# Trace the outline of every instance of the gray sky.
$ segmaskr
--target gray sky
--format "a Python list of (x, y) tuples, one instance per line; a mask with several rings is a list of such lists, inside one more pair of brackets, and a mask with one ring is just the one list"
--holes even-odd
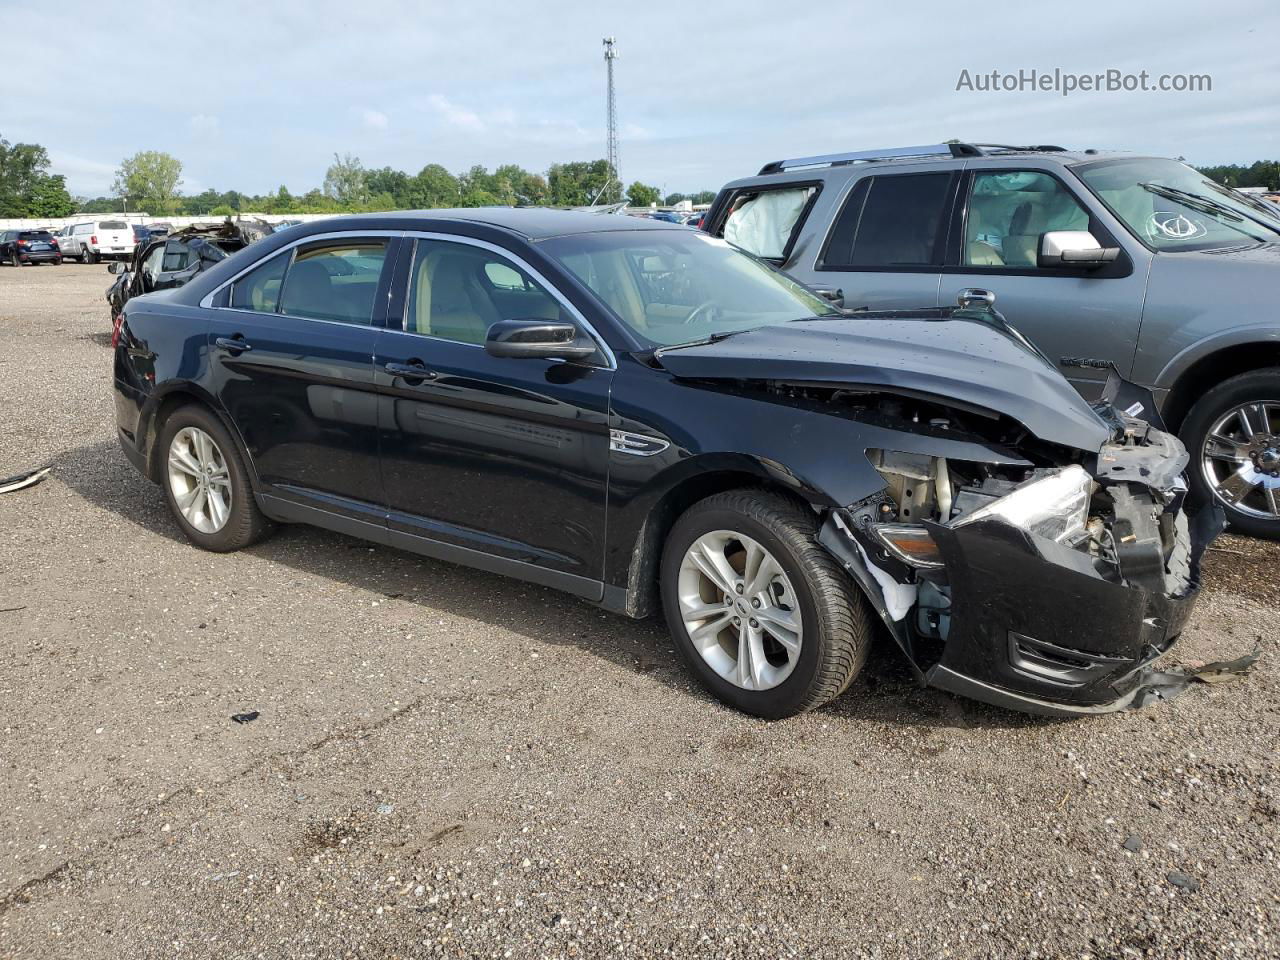
[[(797, 3), (631, 2), (454, 3), (287, 0), (94, 4), (0, 0), (0, 25), (8, 78), (45, 78), (38, 96), (0, 98), (0, 136), (45, 144), (73, 194), (106, 194), (119, 160), (142, 148), (172, 152), (184, 162), (183, 190), (302, 191), (319, 185), (335, 151), (356, 153), (369, 168), (387, 165), (413, 172), (434, 161), (454, 171), (512, 161), (539, 172), (554, 162), (604, 156), (604, 35), (616, 35), (622, 175), (674, 190), (715, 189), (773, 159), (852, 149), (937, 142), (946, 138), (1107, 148), (1183, 156), (1196, 164), (1280, 158), (1280, 4), (1272, 0), (1232, 0), (1230, 18), (1215, 17), (1213, 4), (1180, 0), (1098, 3), (820, 2)], [(1209, 73), (1211, 93), (956, 92), (960, 72), (1033, 70)]]

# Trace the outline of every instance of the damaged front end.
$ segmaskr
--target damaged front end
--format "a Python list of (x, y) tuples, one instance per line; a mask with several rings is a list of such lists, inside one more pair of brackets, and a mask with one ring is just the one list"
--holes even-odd
[(1103, 403), (1096, 410), (1113, 434), (1096, 454), (1038, 451), (1030, 467), (956, 460), (884, 449), (867, 450), (867, 456), (886, 483), (880, 492), (827, 515), (819, 539), (858, 581), (925, 684), (1009, 708), (1051, 716), (1101, 713), (1141, 705), (1176, 690), (1177, 684), (1150, 666), (1179, 638), (1199, 589), (1199, 566), (1204, 550), (1224, 525), (1217, 507), (1188, 508), (1183, 473), (1189, 457), (1179, 440), (1150, 423)]

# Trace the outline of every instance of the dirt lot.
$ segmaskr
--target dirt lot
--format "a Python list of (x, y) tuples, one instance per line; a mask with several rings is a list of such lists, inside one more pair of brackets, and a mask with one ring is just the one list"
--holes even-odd
[[(827, 710), (771, 725), (720, 708), (691, 683), (658, 623), (625, 621), (558, 594), (308, 529), (290, 528), (247, 552), (222, 557), (189, 548), (166, 513), (159, 490), (138, 477), (115, 447), (103, 267), (0, 268), (0, 476), (53, 461), (52, 478), (0, 502), (0, 957), (656, 957), (1260, 957), (1280, 954), (1278, 827), (1280, 548), (1227, 536), (1210, 557), (1210, 586), (1172, 662), (1237, 657), (1261, 638), (1264, 662), (1242, 682), (1195, 689), (1158, 709), (1075, 722), (1035, 720), (915, 688), (891, 650), (879, 650), (860, 682)], [(238, 725), (230, 716), (253, 709), (260, 718)]]

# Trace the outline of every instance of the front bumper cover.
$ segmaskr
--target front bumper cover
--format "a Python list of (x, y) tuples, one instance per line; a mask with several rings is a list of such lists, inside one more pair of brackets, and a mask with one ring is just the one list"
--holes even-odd
[(1102, 713), (1143, 705), (1176, 692), (1178, 675), (1157, 672), (1151, 664), (1172, 646), (1189, 619), (1199, 587), (1199, 570), (1202, 553), (1224, 525), (1220, 509), (1208, 506), (1188, 515), (1177, 551), (1186, 558), (1185, 570), (1165, 576), (1166, 589), (1107, 579), (1097, 572), (1088, 555), (994, 519), (954, 528), (933, 524), (928, 526), (944, 559), (951, 603), (949, 633), (940, 659), (923, 671), (927, 684), (1023, 712), (1067, 716)]

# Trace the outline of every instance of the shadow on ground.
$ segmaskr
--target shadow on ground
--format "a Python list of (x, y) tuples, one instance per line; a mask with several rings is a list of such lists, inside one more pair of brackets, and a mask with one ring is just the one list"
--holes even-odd
[[(308, 526), (281, 526), (268, 538), (245, 552), (336, 583), (501, 627), (540, 642), (576, 646), (627, 671), (649, 673), (675, 689), (709, 702), (711, 698), (692, 680), (670, 640), (660, 616), (638, 621), (606, 613), (586, 602), (554, 590), (420, 556)], [(1062, 721), (1019, 714), (918, 687), (904, 658), (884, 631), (880, 631), (865, 668), (850, 690), (822, 710), (835, 718), (930, 728), (1014, 728), (1052, 725)], [(152, 534), (183, 544), (187, 542), (170, 514), (160, 489), (137, 473), (114, 442), (103, 442), (72, 449), (57, 459), (56, 477), (89, 503), (120, 516)]]

